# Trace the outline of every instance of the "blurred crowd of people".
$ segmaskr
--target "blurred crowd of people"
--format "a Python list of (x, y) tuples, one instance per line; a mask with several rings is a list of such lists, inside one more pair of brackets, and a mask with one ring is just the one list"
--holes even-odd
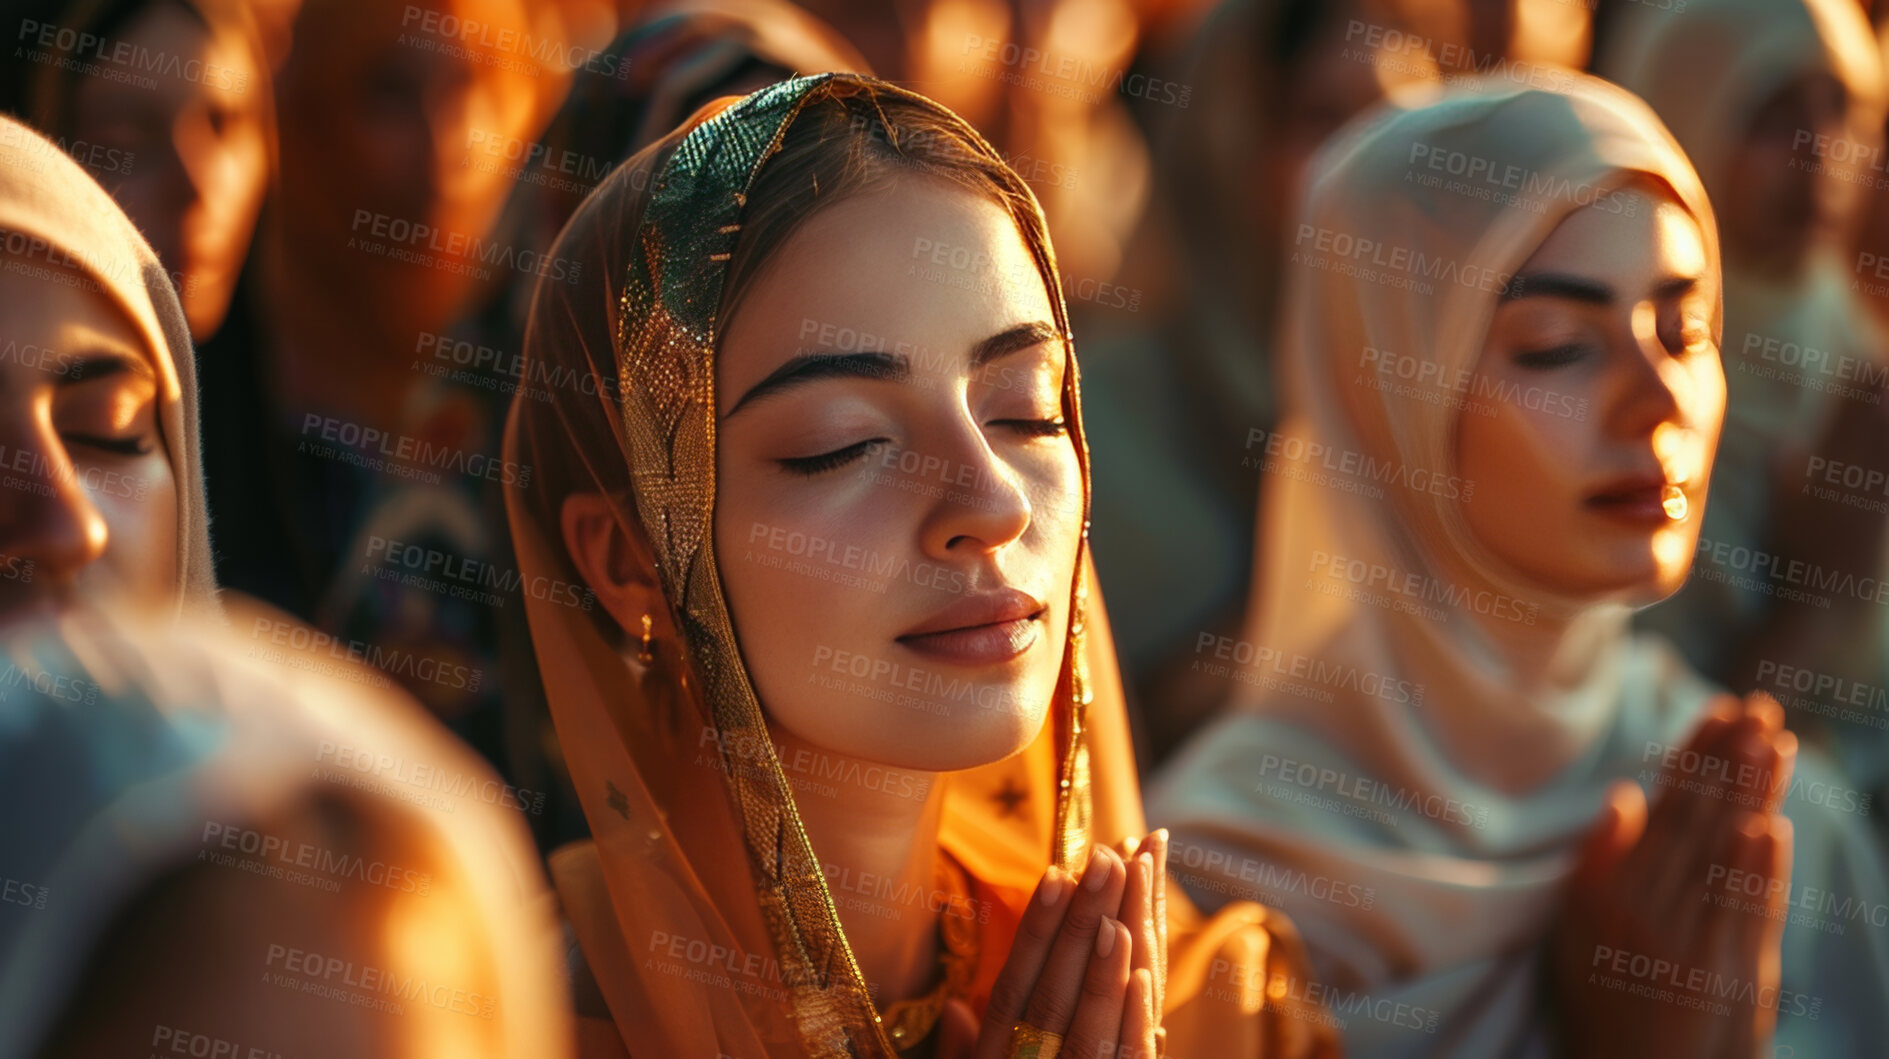
[[(1889, 1034), (1889, 239), (1889, 8), (1840, 0), (7, 0), (0, 129), (0, 754), (0, 1055), (1027, 1055), (1029, 1032), (1114, 1055), (1875, 1055)], [(974, 445), (867, 388), (931, 371), (911, 392), (958, 395), (1009, 434)], [(1119, 979), (1108, 1017), (1054, 996), (1103, 966)], [(959, 677), (1021, 711), (938, 698)], [(990, 607), (916, 622), (954, 598)]]

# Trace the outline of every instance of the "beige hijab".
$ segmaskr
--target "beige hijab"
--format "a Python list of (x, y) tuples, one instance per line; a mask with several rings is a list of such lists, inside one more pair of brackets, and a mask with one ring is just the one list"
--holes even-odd
[[(1253, 602), (1242, 644), (1201, 652), (1202, 665), (1225, 664), (1241, 698), (1182, 751), (1150, 789), (1150, 821), (1173, 828), (1191, 891), (1202, 900), (1245, 875), (1295, 919), (1353, 1054), (1506, 1055), (1536, 1033), (1536, 959), (1578, 839), (1644, 742), (1682, 731), (1708, 694), (1665, 650), (1629, 639), (1625, 602), (1564, 597), (1506, 568), (1466, 526), (1456, 499), (1464, 489), (1454, 454), (1460, 399), (1481, 400), (1451, 387), (1381, 388), (1360, 353), (1371, 349), (1437, 369), (1440, 380), (1473, 371), (1503, 285), (1567, 215), (1644, 175), (1664, 183), (1707, 232), (1708, 260), (1718, 261), (1711, 208), (1693, 169), (1646, 105), (1610, 84), (1570, 72), (1555, 90), (1486, 82), (1379, 108), (1326, 148), (1300, 213), (1280, 343), (1287, 417), (1277, 436), (1251, 447), (1265, 480)], [(1545, 673), (1524, 668), (1522, 643), (1548, 635), (1557, 646)]]
[[(177, 496), (177, 568), (181, 608), (215, 604), (215, 588), (200, 446), (194, 354), (182, 309), (168, 275), (149, 246), (110, 196), (75, 162), (37, 132), (11, 118), (0, 116), (0, 232), (5, 234), (8, 257), (29, 268), (44, 262), (46, 255), (79, 268), (125, 314), (140, 335), (160, 379), (159, 422), (172, 469)], [(31, 246), (33, 257), (15, 257), (13, 251)]]

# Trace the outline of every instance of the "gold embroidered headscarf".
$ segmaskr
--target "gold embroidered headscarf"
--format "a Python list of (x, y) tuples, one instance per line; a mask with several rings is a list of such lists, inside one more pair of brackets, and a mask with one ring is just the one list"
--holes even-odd
[[(667, 681), (632, 682), (603, 616), (533, 600), (528, 614), (562, 749), (591, 825), (601, 866), (633, 957), (642, 939), (626, 920), (654, 911), (670, 924), (690, 923), (690, 940), (760, 954), (779, 961), (763, 988), (786, 1000), (784, 1006), (731, 989), (710, 1006), (740, 1009), (756, 1030), (752, 1053), (782, 1045), (780, 1015), (788, 1014), (809, 1055), (893, 1055), (848, 946), (743, 662), (716, 563), (712, 531), (715, 497), (715, 359), (722, 288), (748, 187), (807, 101), (866, 83), (857, 77), (822, 76), (784, 81), (723, 110), (684, 135), (660, 170), (640, 218), (630, 218), (648, 170), (633, 163), (617, 171), (582, 208), (562, 236), (558, 253), (597, 271), (570, 291), (541, 286), (528, 330), (526, 356), (564, 363), (595, 380), (596, 400), (620, 399), (618, 453), (587, 452), (571, 438), (562, 448), (628, 464), (631, 490), (617, 514), (627, 532), (646, 535), (680, 643), (662, 645)], [(1082, 716), (1088, 693), (1077, 658), (1083, 629), (1079, 577), (1065, 666), (1049, 732), (1059, 775), (1051, 845), (1056, 863), (1077, 864), (1086, 853), (1091, 807)], [(742, 837), (744, 864), (703, 866), (687, 837), (665, 827), (665, 775), (697, 752), (700, 743), (720, 755), (732, 825)], [(508, 497), (523, 573), (569, 568), (555, 514), (563, 495), (552, 472), (531, 497)], [(739, 866), (751, 875), (767, 937), (744, 939), (692, 877)], [(557, 405), (516, 405), (507, 436), (508, 457), (541, 466), (565, 423)], [(663, 1025), (652, 1001), (665, 992), (645, 985), (613, 995), (605, 994), (619, 1025)], [(1039, 221), (1024, 229), (1054, 292), (1053, 267)], [(1074, 371), (1067, 373), (1065, 411), (1081, 453)], [(693, 1037), (677, 1037), (677, 1054), (699, 1054)], [(718, 1010), (698, 1026), (709, 1034), (723, 1021)], [(644, 886), (659, 879), (678, 890), (652, 894)], [(1060, 297), (1052, 299), (1058, 328), (1067, 329)], [(604, 306), (565, 302), (602, 294)], [(572, 912), (581, 939), (589, 926)], [(680, 702), (651, 701), (672, 693)]]
[[(900, 99), (943, 110), (904, 89), (848, 73), (784, 81), (710, 113), (614, 171), (571, 219), (553, 253), (579, 268), (579, 282), (540, 284), (524, 343), (528, 374), (552, 386), (554, 401), (516, 400), (507, 429), (506, 457), (537, 468), (532, 488), (506, 497), (522, 576), (582, 582), (563, 545), (560, 510), (565, 496), (588, 492), (606, 496), (624, 533), (646, 541), (668, 612), (646, 667), (630, 662), (637, 645), (610, 617), (531, 592), (527, 617), (561, 752), (595, 839), (553, 854), (552, 871), (587, 965), (622, 1039), (652, 1055), (895, 1057), (897, 1048), (872, 1001), (795, 805), (807, 776), (789, 776), (773, 746), (730, 617), (712, 540), (717, 494), (715, 369), (727, 266), (740, 238), (747, 192), (794, 120), (813, 102)], [(1073, 575), (1070, 633), (1048, 723), (1024, 752), (989, 766), (943, 775), (941, 845), (964, 869), (979, 909), (992, 909), (965, 999), (981, 1010), (1032, 889), (1047, 865), (1081, 866), (1092, 842), (1115, 843), (1144, 829), (1112, 645), (1098, 605), (1084, 613), (1091, 581), (1085, 544)], [(1170, 897), (1170, 951), (1196, 954), (1170, 960), (1169, 1010), (1201, 988), (1215, 959), (1258, 966), (1299, 952), (1289, 929), (1252, 904), (1199, 927), (1178, 891)], [(1250, 1005), (1218, 1005), (1249, 1028), (1211, 1038), (1209, 1016), (1170, 1018), (1170, 1055), (1300, 1054), (1278, 1043), (1327, 1039), (1311, 1020), (1275, 1027)], [(1009, 207), (1043, 278), (1059, 332), (1069, 328), (1041, 211), (1019, 179)], [(1088, 485), (1074, 360), (1064, 375), (1063, 412)], [(969, 148), (994, 161), (1000, 156), (962, 120), (946, 116)], [(667, 811), (684, 800), (702, 827), (672, 828)], [(1178, 1026), (1201, 1025), (1202, 1051), (1186, 1052)]]

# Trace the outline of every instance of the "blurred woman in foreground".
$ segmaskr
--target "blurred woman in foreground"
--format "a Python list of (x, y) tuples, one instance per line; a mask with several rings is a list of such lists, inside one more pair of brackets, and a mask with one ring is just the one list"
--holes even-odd
[(553, 907), (511, 790), (385, 679), (332, 647), (308, 649), (309, 631), (272, 613), (245, 614), (232, 628), (213, 621), (174, 625), (85, 610), (54, 624), (4, 628), (7, 739), (0, 741), (0, 769), (10, 810), (0, 816), (0, 869), (17, 896), (0, 908), (0, 1054), (87, 1058), (139, 1054), (306, 1054), (438, 1059), (556, 1059), (569, 1054), (571, 1034)]

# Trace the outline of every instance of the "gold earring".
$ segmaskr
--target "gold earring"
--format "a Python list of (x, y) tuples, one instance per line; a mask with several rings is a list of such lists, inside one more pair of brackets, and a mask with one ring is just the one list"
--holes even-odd
[(654, 661), (651, 649), (652, 617), (648, 612), (642, 616), (641, 648), (637, 657), (639, 663), (646, 665)]

